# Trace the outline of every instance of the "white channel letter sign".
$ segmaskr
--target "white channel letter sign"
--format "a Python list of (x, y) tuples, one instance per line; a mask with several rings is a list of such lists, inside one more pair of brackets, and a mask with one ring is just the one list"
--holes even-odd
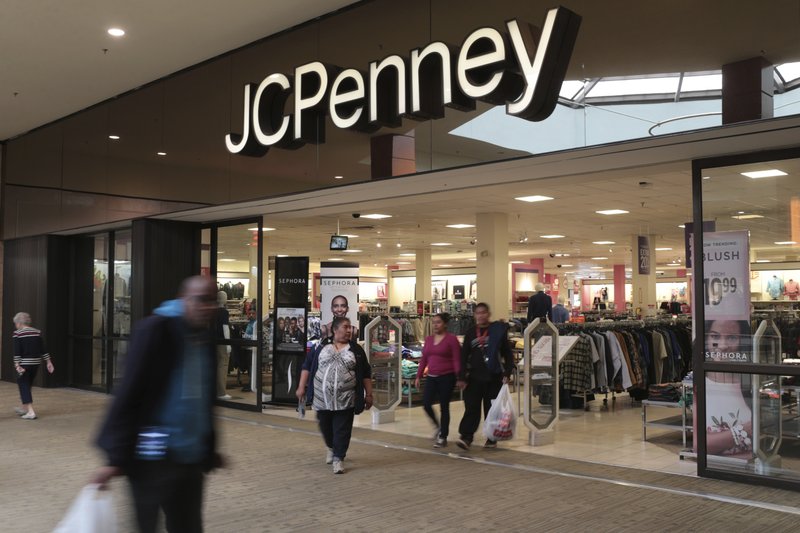
[[(555, 109), (582, 18), (564, 7), (556, 7), (547, 12), (537, 44), (533, 25), (512, 20), (505, 23), (506, 35), (491, 27), (478, 28), (467, 37), (459, 49), (439, 41), (410, 51), (409, 58), (393, 55), (369, 63), (367, 73), (353, 68), (344, 69), (315, 61), (296, 67), (292, 76), (276, 73), (268, 75), (259, 83), (244, 84), (244, 105), (242, 133), (229, 133), (224, 137), (229, 153), (256, 157), (265, 155), (270, 147), (295, 149), (306, 143), (320, 144), (325, 142), (325, 116), (329, 115), (336, 128), (348, 128), (369, 133), (383, 127), (400, 127), (402, 118), (425, 120), (443, 118), (445, 106), (464, 111), (474, 110), (476, 100), (498, 105), (505, 104), (507, 114), (533, 121), (545, 120)], [(284, 108), (287, 101), (294, 94), (293, 114), (286, 114)]]

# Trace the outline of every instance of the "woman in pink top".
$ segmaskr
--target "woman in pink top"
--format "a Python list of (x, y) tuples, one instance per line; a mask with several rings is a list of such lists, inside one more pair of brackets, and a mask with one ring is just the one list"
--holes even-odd
[[(434, 316), (432, 320), (433, 334), (425, 339), (422, 357), (415, 382), (415, 387), (419, 388), (420, 380), (426, 367), (428, 372), (423, 395), (423, 405), (425, 411), (432, 421), (436, 429), (434, 447), (439, 448), (446, 446), (450, 420), (449, 405), (456, 381), (461, 368), (461, 348), (456, 336), (447, 332), (448, 315), (443, 312)], [(441, 423), (437, 418), (432, 406), (433, 400), (438, 397), (441, 413)]]

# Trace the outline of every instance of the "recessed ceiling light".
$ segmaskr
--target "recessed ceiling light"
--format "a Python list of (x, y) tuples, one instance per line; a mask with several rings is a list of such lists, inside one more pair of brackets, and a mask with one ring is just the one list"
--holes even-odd
[(382, 246), (383, 245), (379, 242), (376, 243), (377, 248), (381, 248)]
[(783, 176), (787, 175), (787, 173), (777, 169), (767, 169), (767, 170), (747, 172), (740, 173), (743, 175), (750, 178), (754, 179)]
[(288, 257), (288, 255), (286, 254), (278, 254), (277, 257), (282, 258)]
[(597, 214), (608, 215), (612, 215), (627, 214), (630, 212), (625, 210), (619, 209), (610, 209), (608, 210), (604, 210), (596, 211)]
[[(262, 227), (262, 232), (274, 231), (277, 229), (275, 228), (267, 227)], [(258, 228), (256, 227), (252, 227), (247, 229), (249, 231), (258, 231)]]
[(704, 180), (708, 180), (712, 178), (709, 176), (703, 176), (702, 179)]
[(362, 251), (363, 250), (355, 249), (345, 249), (347, 250), (343, 250), (343, 252), (348, 253), (361, 253)]
[(374, 213), (374, 214), (361, 215), (362, 218), (373, 219), (384, 219), (393, 217), (391, 215), (381, 214)]
[(329, 261), (333, 261), (337, 262), (339, 261), (343, 261), (343, 259), (341, 258), (330, 258), (326, 260)]
[(397, 262), (396, 264), (401, 265), (410, 265), (411, 263), (412, 262), (402, 261), (401, 262)]
[(798, 244), (794, 241), (775, 241), (775, 244), (778, 245), (793, 245)]
[(339, 175), (335, 176), (334, 175), (334, 179), (340, 180), (338, 179), (343, 179), (343, 176)]
[(742, 220), (753, 219), (764, 218), (764, 216), (756, 214), (739, 214), (735, 215), (731, 215), (733, 219)]
[(540, 235), (540, 238), (551, 239), (565, 238), (564, 237), (564, 235), (552, 234), (550, 235)]
[(593, 241), (593, 244), (600, 245), (611, 245), (615, 244), (615, 241)]
[(553, 198), (548, 196), (538, 195), (518, 197), (514, 198), (520, 201), (532, 203), (533, 202), (537, 202), (544, 201), (553, 200)]
[(442, 264), (438, 266), (442, 268), (452, 267), (454, 265), (450, 264)]
[(466, 260), (470, 261), (477, 261), (477, 258), (473, 257), (471, 257)]
[(108, 138), (112, 140), (119, 140), (120, 138), (120, 136), (116, 135), (109, 135)]
[(401, 248), (402, 246), (402, 244), (401, 243), (397, 243), (396, 246), (397, 248)]
[(676, 227), (683, 229), (685, 228), (685, 225), (683, 224), (679, 225)]
[(218, 261), (223, 262), (231, 262), (236, 261), (236, 259), (230, 258), (220, 258), (222, 259), (218, 259)]
[(108, 34), (115, 37), (120, 37), (125, 35), (125, 31), (123, 29), (119, 28), (109, 28), (107, 31)]
[(593, 257), (590, 259), (595, 260), (606, 260), (609, 258), (607, 257)]
[(681, 264), (679, 263), (669, 263), (665, 265), (667, 266), (674, 267), (681, 266)]
[(452, 225), (448, 225), (445, 227), (456, 229), (474, 228), (476, 226), (469, 224), (450, 224)]
[(524, 261), (518, 260), (513, 260), (515, 261), (510, 261), (510, 264), (524, 264)]
[(595, 270), (601, 270), (605, 267), (595, 266), (594, 267), (590, 267), (590, 269)]
[(358, 238), (359, 236), (360, 235), (346, 234), (342, 234), (341, 236), (347, 237), (350, 238)]
[(561, 255), (563, 255), (563, 257), (569, 257), (570, 255), (569, 253), (565, 253)]
[(436, 243), (431, 243), (431, 246), (448, 246), (452, 245), (452, 243), (444, 242), (438, 242)]
[(563, 264), (560, 266), (565, 267), (571, 267), (574, 265), (570, 264)]
[(416, 254), (414, 253), (401, 253), (400, 256), (403, 257), (415, 257)]
[(673, 249), (670, 247), (662, 247), (658, 248), (655, 248), (656, 251), (670, 251)]
[(156, 153), (158, 154), (156, 155), (161, 156), (166, 156), (167, 154), (166, 152), (160, 151)]
[(771, 260), (765, 259), (759, 259), (754, 262), (759, 263), (767, 263), (771, 262)]

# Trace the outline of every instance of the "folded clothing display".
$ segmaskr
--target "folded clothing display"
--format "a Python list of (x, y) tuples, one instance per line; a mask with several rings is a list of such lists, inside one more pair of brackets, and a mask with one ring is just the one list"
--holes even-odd
[(682, 390), (681, 385), (677, 383), (667, 383), (665, 384), (651, 384), (648, 389), (648, 399), (652, 401), (673, 402), (677, 402), (681, 400)]

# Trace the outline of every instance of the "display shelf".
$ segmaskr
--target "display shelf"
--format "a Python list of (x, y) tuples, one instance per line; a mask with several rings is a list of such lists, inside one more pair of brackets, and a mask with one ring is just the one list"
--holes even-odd
[[(687, 436), (693, 429), (691, 422), (687, 423), (688, 415), (690, 408), (684, 403), (653, 400), (642, 400), (642, 440), (647, 441), (647, 427), (677, 431), (681, 431), (683, 448), (686, 449), (687, 443)], [(682, 414), (656, 419), (648, 419), (647, 411), (649, 407), (656, 407), (668, 409), (680, 409)], [(681, 384), (681, 394), (682, 398), (686, 399), (686, 389), (692, 385), (685, 382)]]

